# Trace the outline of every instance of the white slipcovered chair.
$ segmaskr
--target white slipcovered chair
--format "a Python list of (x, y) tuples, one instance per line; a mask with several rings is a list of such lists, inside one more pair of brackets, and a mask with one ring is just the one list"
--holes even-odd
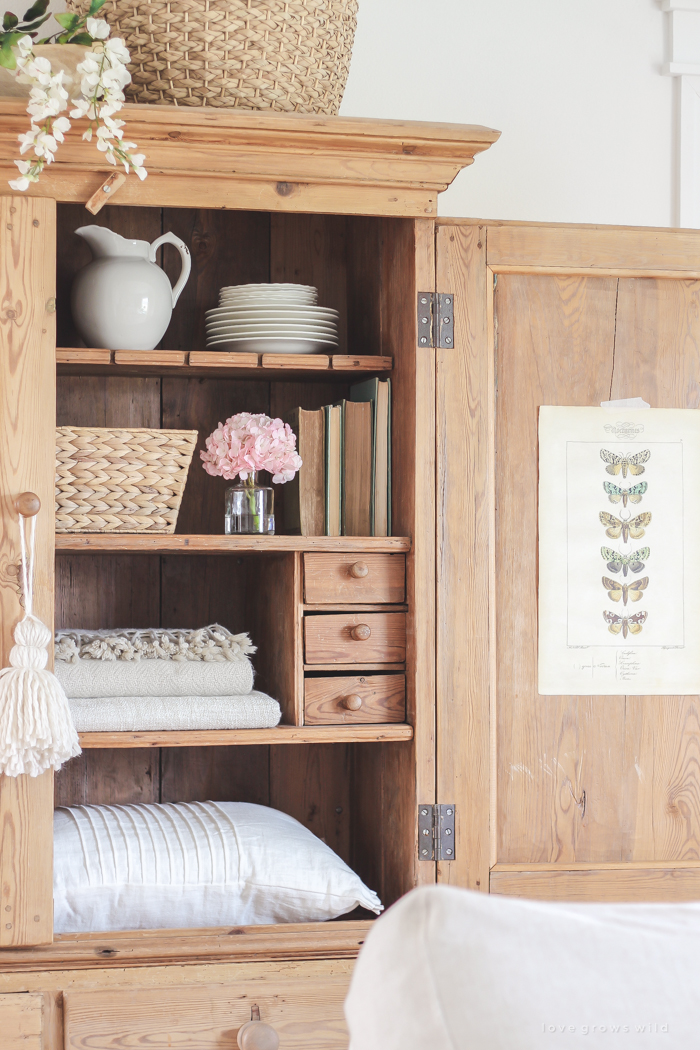
[(567, 1050), (571, 1048), (663, 1048), (667, 1050), (697, 1050), (700, 1046), (700, 904), (576, 904), (543, 902), (493, 896), (446, 887), (431, 887), (413, 891), (377, 920), (359, 956), (345, 1007), (351, 1038), (349, 1050)]

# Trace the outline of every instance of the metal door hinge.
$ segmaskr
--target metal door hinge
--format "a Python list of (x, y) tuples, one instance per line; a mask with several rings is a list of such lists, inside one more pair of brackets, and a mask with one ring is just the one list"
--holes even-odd
[(452, 293), (419, 292), (417, 303), (417, 317), (418, 345), (423, 347), (448, 348), (454, 347), (454, 297)]
[(424, 804), (418, 806), (418, 837), (419, 861), (450, 861), (455, 859), (455, 804)]

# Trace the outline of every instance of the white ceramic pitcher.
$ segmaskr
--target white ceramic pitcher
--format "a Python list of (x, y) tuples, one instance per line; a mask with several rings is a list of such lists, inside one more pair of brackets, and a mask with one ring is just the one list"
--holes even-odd
[[(107, 349), (152, 350), (157, 346), (169, 325), (173, 309), (190, 275), (191, 261), (189, 249), (181, 239), (168, 231), (150, 244), (145, 241), (127, 239), (104, 227), (89, 224), (74, 231), (84, 238), (92, 250), (94, 260), (77, 273), (72, 285), (71, 304), (74, 323), (87, 346)], [(182, 262), (181, 274), (173, 289), (166, 274), (156, 263), (156, 251), (161, 244), (172, 244), (179, 250)]]

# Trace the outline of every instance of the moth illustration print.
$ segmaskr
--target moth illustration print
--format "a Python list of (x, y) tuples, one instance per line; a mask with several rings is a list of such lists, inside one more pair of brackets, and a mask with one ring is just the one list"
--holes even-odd
[(625, 607), (628, 603), (628, 599), (632, 602), (638, 602), (643, 596), (643, 591), (647, 588), (649, 581), (648, 577), (644, 577), (633, 581), (628, 584), (620, 582), (604, 576), (602, 580), (603, 585), (608, 592), (608, 596), (612, 601), (619, 602), (621, 599)]
[(652, 517), (651, 512), (644, 512), (626, 520), (617, 517), (603, 510), (599, 516), (601, 522), (605, 527), (606, 535), (613, 540), (621, 537), (624, 544), (628, 543), (630, 537), (635, 540), (644, 536), (646, 527), (651, 523)]
[(612, 482), (606, 481), (603, 486), (610, 502), (616, 504), (622, 502), (623, 508), (626, 507), (628, 502), (635, 504), (639, 504), (648, 487), (647, 482), (642, 482), (628, 488), (621, 488)]
[(622, 637), (626, 639), (629, 633), (636, 635), (642, 631), (642, 627), (648, 616), (647, 611), (641, 611), (632, 615), (621, 615), (608, 611), (604, 611), (603, 614), (604, 619), (608, 626), (608, 630), (613, 634), (618, 635), (622, 631)]
[(636, 574), (644, 570), (646, 561), (650, 556), (650, 547), (639, 548), (628, 555), (624, 555), (607, 546), (602, 546), (601, 554), (606, 563), (607, 570), (615, 574), (621, 571), (626, 578), (629, 571)]
[(608, 474), (615, 475), (622, 473), (622, 477), (626, 479), (628, 472), (636, 476), (645, 472), (645, 465), (651, 456), (651, 451), (648, 449), (632, 455), (621, 455), (602, 448), (600, 454), (601, 459), (608, 465), (605, 468)]
[[(609, 539), (620, 539), (625, 546), (630, 541), (642, 538), (652, 519), (652, 514), (647, 511), (632, 516), (630, 512), (625, 513), (628, 504), (639, 505), (648, 490), (648, 483), (644, 481), (628, 486), (620, 486), (610, 481), (604, 481), (603, 487), (610, 503), (623, 506), (618, 517), (606, 511), (600, 512), (599, 519)], [(647, 449), (634, 454), (624, 455), (601, 449), (599, 455), (606, 465), (605, 470), (609, 475), (636, 476), (645, 473), (645, 464), (650, 460), (651, 450)], [(628, 575), (628, 571), (636, 575), (644, 569), (646, 560), (650, 554), (650, 547), (643, 547), (625, 555), (604, 545), (600, 551), (610, 572), (618, 573), (622, 570), (624, 580)], [(610, 601), (621, 602), (623, 606), (640, 601), (649, 583), (648, 575), (626, 583), (603, 575), (602, 582)], [(625, 613), (621, 615), (610, 611), (604, 611), (603, 616), (610, 632), (615, 635), (622, 634), (623, 639), (640, 633), (648, 615), (646, 611), (631, 614)]]

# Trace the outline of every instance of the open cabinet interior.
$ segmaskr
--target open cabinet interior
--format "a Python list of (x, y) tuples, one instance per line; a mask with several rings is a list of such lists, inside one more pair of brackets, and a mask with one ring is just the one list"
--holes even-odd
[[(351, 384), (372, 375), (364, 365), (322, 371), (284, 368), (230, 369), (131, 363), (80, 363), (81, 342), (70, 315), (72, 277), (91, 260), (90, 249), (73, 231), (86, 222), (81, 205), (57, 205), (57, 425), (198, 430), (199, 435), (178, 518), (175, 536), (188, 536), (188, 549), (145, 551), (129, 534), (101, 534), (98, 548), (80, 545), (87, 537), (64, 533), (56, 538), (55, 623), (57, 628), (195, 628), (218, 622), (234, 633), (248, 632), (255, 646), (256, 686), (280, 701), (283, 727), (309, 725), (308, 695), (320, 696), (312, 717), (324, 722), (324, 688), (338, 682), (359, 691), (370, 682), (379, 698), (376, 733), (358, 715), (355, 726), (338, 723), (330, 740), (275, 743), (275, 729), (264, 742), (230, 744), (225, 733), (209, 732), (205, 746), (188, 746), (185, 733), (170, 747), (166, 733), (109, 746), (83, 735), (83, 752), (55, 776), (55, 806), (237, 800), (271, 806), (295, 817), (343, 858), (388, 906), (414, 885), (415, 823), (414, 654), (406, 643), (413, 629), (411, 539), (414, 533), (415, 393), (415, 329), (414, 225), (413, 220), (168, 208), (105, 207), (94, 220), (127, 238), (150, 241), (171, 230), (191, 248), (192, 271), (159, 349), (167, 352), (205, 350), (205, 311), (217, 305), (220, 286), (246, 283), (291, 282), (317, 286), (319, 304), (339, 310), (339, 355), (391, 359), (384, 373), (392, 379), (392, 537), (330, 540), (323, 555), (324, 538), (296, 538), (295, 549), (281, 550), (273, 541), (285, 534), (284, 485), (275, 486), (276, 536), (272, 542), (215, 548), (224, 531), (224, 489), (232, 483), (204, 473), (199, 455), (206, 437), (221, 421), (243, 410), (284, 417), (294, 408), (316, 409), (346, 397)], [(403, 640), (363, 662), (338, 655), (314, 657), (308, 638), (321, 617), (343, 619), (340, 630), (367, 617)], [(335, 558), (334, 569), (344, 573), (364, 552), (394, 584), (387, 595), (366, 600), (308, 594), (305, 583), (314, 558)], [(178, 253), (166, 247), (158, 258), (174, 284), (180, 269)], [(61, 360), (61, 348), (76, 349), (73, 361)], [(197, 550), (197, 537), (209, 537), (209, 547)]]

